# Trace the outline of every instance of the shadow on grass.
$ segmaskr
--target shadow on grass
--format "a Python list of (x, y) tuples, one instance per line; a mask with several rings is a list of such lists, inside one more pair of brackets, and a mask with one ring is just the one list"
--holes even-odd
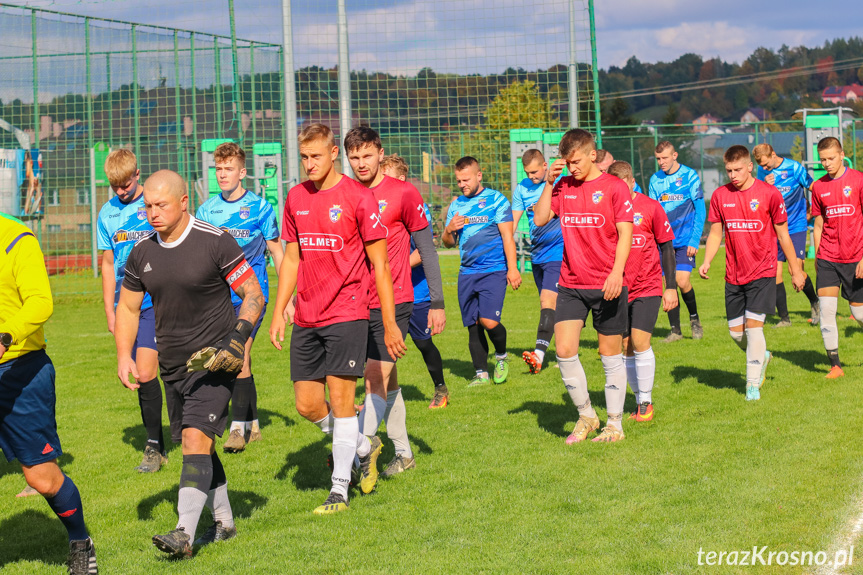
[(829, 369), (829, 363), (825, 352), (821, 352), (810, 349), (804, 350), (796, 350), (770, 351), (774, 356), (780, 358), (808, 371), (818, 373), (826, 373)]
[[(143, 452), (147, 443), (147, 433), (142, 423), (126, 427), (123, 431), (123, 442), (132, 447), (137, 452)], [(181, 445), (178, 443), (173, 443), (171, 436), (171, 431), (169, 425), (163, 425), (163, 436), (165, 443), (165, 450), (170, 451), (174, 445)]]
[[(8, 474), (21, 474), (23, 480), (20, 463), (16, 461), (9, 462), (5, 461), (5, 458), (2, 458), (2, 463), (0, 463), (0, 478)], [(61, 469), (65, 466), (73, 462), (75, 458), (71, 453), (64, 453), (58, 458), (57, 462)]]
[(850, 338), (861, 331), (861, 327), (855, 321), (854, 324), (844, 327), (844, 338)]
[(0, 570), (6, 565), (20, 561), (41, 561), (58, 567), (65, 563), (68, 552), (68, 536), (61, 522), (52, 515), (46, 503), (44, 512), (31, 509), (20, 512), (0, 522)]
[[(266, 505), (268, 498), (249, 491), (237, 491), (229, 488), (228, 492), (232, 510), (234, 517), (244, 519), (250, 517), (254, 511)], [(178, 492), (178, 486), (165, 489), (143, 499), (137, 505), (138, 521), (147, 521), (153, 519), (153, 509), (164, 503), (169, 503), (174, 510), (177, 506)], [(207, 511), (203, 510), (204, 524), (208, 521)]]
[(449, 370), (454, 376), (469, 380), (475, 378), (476, 372), (472, 362), (454, 358), (447, 358), (442, 360), (444, 369)]
[(292, 418), (284, 414), (276, 412), (271, 410), (258, 408), (258, 416), (260, 425), (262, 429), (270, 425), (276, 421), (281, 420), (285, 427), (289, 427), (295, 425), (296, 423)]
[(275, 476), (276, 480), (285, 480), (290, 474), (292, 470), (297, 469), (291, 480), (297, 489), (302, 490), (327, 489), (331, 486), (331, 477), (332, 473), (328, 466), (327, 459), (331, 452), (329, 445), (329, 438), (326, 437), (316, 442), (308, 445), (299, 450), (288, 454), (285, 463)]
[[(404, 385), (400, 383), (400, 387), (402, 391), (402, 396), (405, 401), (426, 401), (431, 399), (431, 396), (426, 394), (416, 386), (410, 385)], [(434, 386), (429, 377), (427, 386), (430, 391), (432, 391)]]
[[(567, 424), (574, 424), (578, 419), (579, 415), (568, 393), (562, 393), (563, 405), (559, 404), (539, 401), (529, 401), (524, 403), (519, 407), (509, 411), (508, 414), (515, 414), (527, 412), (536, 415), (538, 427), (549, 433), (566, 438), (570, 432), (565, 430)], [(603, 389), (599, 391), (589, 391), (591, 403), (594, 407), (605, 407), (605, 393)], [(637, 408), (634, 396), (628, 392), (624, 407), (624, 414), (632, 412)]]
[(700, 383), (719, 389), (733, 389), (741, 394), (745, 394), (746, 386), (746, 380), (742, 373), (716, 369), (703, 369), (691, 366), (677, 366), (672, 369), (671, 373), (675, 383), (679, 383), (684, 380), (690, 378), (694, 378)]

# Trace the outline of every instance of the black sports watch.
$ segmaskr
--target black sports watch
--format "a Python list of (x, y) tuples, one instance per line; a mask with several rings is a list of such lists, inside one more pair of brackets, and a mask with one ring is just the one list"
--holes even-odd
[(0, 344), (8, 350), (12, 346), (13, 342), (13, 338), (12, 334), (8, 333), (0, 333)]

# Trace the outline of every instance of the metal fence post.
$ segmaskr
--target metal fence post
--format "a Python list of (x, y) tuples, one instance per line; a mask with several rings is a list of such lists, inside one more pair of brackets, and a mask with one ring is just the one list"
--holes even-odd
[(577, 66), (576, 27), (576, 17), (575, 0), (570, 0), (569, 5), (569, 45), (570, 49), (569, 58), (569, 87), (568, 91), (569, 99), (569, 128), (578, 128), (579, 124), (578, 94), (577, 77)]
[[(351, 126), (351, 89), (348, 44), (348, 33), (345, 0), (338, 0), (338, 66), (339, 116), (340, 140), (344, 139)], [(351, 177), (353, 174), (347, 158), (347, 152), (342, 149), (342, 173)]]
[[(297, 105), (293, 55), (292, 32), (291, 0), (282, 0), (283, 76), (284, 107), (283, 122), (285, 138), (286, 174), (289, 185), (299, 183), (298, 144)], [(280, 202), (283, 202), (283, 194), (279, 194)]]

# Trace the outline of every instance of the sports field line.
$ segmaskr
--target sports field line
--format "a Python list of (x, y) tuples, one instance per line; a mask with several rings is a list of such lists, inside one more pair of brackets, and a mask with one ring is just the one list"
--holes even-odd
[[(863, 492), (858, 497), (853, 506), (853, 513), (843, 528), (839, 530), (834, 538), (833, 542), (827, 552), (827, 557), (835, 557), (837, 551), (841, 549), (848, 550), (858, 539), (863, 531)], [(845, 572), (850, 565), (837, 567), (830, 562), (818, 567), (815, 571), (815, 575), (838, 575)]]

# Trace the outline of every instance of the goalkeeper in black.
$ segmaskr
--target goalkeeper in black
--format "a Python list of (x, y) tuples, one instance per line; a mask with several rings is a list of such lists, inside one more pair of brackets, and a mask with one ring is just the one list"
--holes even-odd
[[(264, 306), (264, 298), (257, 279), (235, 239), (229, 234), (188, 214), (189, 199), (185, 181), (178, 173), (161, 169), (146, 181), (144, 199), (147, 217), (155, 232), (137, 242), (129, 256), (116, 314), (115, 333), (118, 357), (118, 377), (126, 385), (130, 374), (137, 378), (136, 366), (131, 354), (138, 326), (139, 310), (145, 292), (151, 295), (155, 314), (156, 336), (160, 351), (159, 363), (168, 401), (181, 401), (183, 466), (179, 487), (177, 527), (167, 534), (153, 536), (153, 543), (162, 551), (176, 557), (191, 557), (193, 546), (229, 539), (236, 534), (223, 467), (214, 449), (214, 436), (221, 436), (226, 427), (228, 405), (236, 377), (242, 367), (245, 344)], [(200, 516), (205, 506), (212, 510), (214, 523), (198, 540), (194, 538)], [(244, 300), (236, 317), (231, 302), (231, 288)]]

